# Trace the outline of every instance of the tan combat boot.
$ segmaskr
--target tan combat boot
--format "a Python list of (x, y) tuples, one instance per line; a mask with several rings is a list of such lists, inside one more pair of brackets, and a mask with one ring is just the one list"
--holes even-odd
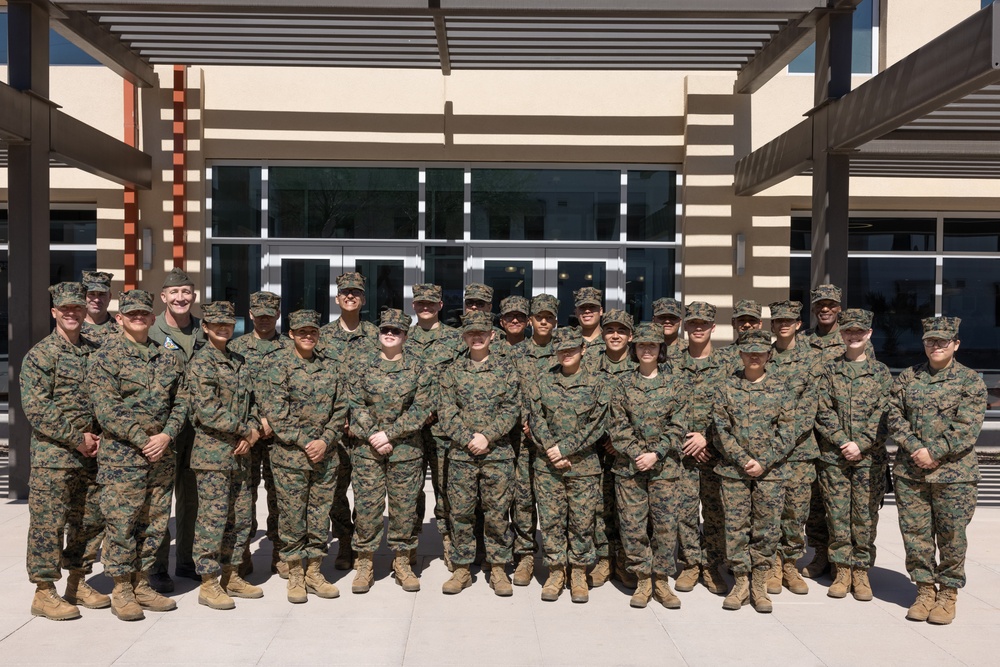
[(109, 596), (100, 593), (87, 584), (85, 580), (85, 572), (74, 570), (68, 574), (66, 590), (64, 600), (72, 605), (79, 605), (91, 609), (101, 609), (111, 606), (111, 600)]
[(556, 601), (566, 585), (565, 565), (552, 565), (549, 570), (549, 574), (543, 586), (541, 593), (541, 599), (544, 601)]
[(513, 590), (510, 578), (506, 575), (505, 565), (494, 563), (491, 568), (489, 584), (497, 596), (506, 597), (513, 595)]
[(604, 585), (611, 578), (611, 562), (607, 557), (601, 557), (597, 562), (589, 574), (590, 586), (596, 588)]
[(722, 607), (727, 610), (738, 610), (744, 605), (749, 604), (750, 600), (750, 591), (749, 576), (746, 574), (735, 574), (735, 582), (733, 587), (725, 599)]
[(759, 613), (771, 613), (773, 608), (772, 603), (767, 590), (768, 579), (772, 569), (763, 569), (755, 568), (752, 572), (751, 595), (751, 601), (755, 609)]
[(238, 573), (240, 577), (246, 577), (253, 573), (253, 564), (249, 544), (247, 544), (243, 551), (242, 560), (238, 568)]
[(455, 565), (451, 577), (442, 585), (442, 591), (444, 594), (451, 595), (457, 594), (472, 585), (472, 580), (468, 565)]
[(526, 554), (519, 557), (513, 576), (513, 585), (520, 586), (528, 586), (532, 580), (534, 568), (534, 556), (531, 554)]
[(230, 566), (223, 566), (220, 584), (221, 588), (230, 596), (248, 599), (255, 599), (263, 597), (263, 592), (262, 588), (251, 584), (243, 579), (241, 575)]
[(277, 574), (278, 574), (279, 578), (287, 580), (288, 578), (288, 565), (284, 560), (280, 558), (280, 554), (272, 555), (272, 571)]
[(334, 564), (335, 569), (339, 571), (348, 571), (353, 568), (354, 554), (349, 540), (344, 538), (338, 538), (338, 549)]
[(359, 552), (355, 562), (356, 568), (356, 575), (352, 583), (352, 593), (359, 594), (368, 593), (374, 581), (373, 570), (373, 552)]
[(287, 600), (291, 603), (296, 604), (306, 603), (308, 599), (305, 583), (304, 576), (303, 564), (301, 559), (290, 559), (286, 561), (288, 566)]
[(930, 613), (936, 605), (937, 593), (934, 584), (928, 583), (917, 583), (917, 592), (915, 602), (909, 607), (906, 617), (908, 620), (919, 621), (926, 621)]
[(171, 599), (164, 596), (157, 592), (148, 584), (148, 572), (139, 572), (135, 574), (134, 594), (135, 598), (139, 605), (144, 609), (156, 612), (166, 612), (174, 610), (177, 608), (176, 602)]
[(859, 601), (871, 601), (873, 598), (873, 593), (870, 584), (867, 570), (856, 568), (852, 570), (852, 593), (854, 598)]
[(692, 592), (700, 577), (701, 571), (700, 565), (693, 566), (685, 567), (678, 575), (675, 582), (675, 589), (679, 592)]
[(637, 577), (637, 584), (636, 589), (630, 600), (630, 606), (634, 608), (645, 608), (652, 596), (652, 579), (647, 575), (641, 575)]
[(653, 597), (663, 606), (668, 609), (679, 609), (681, 606), (681, 601), (673, 592), (670, 587), (668, 578), (665, 576), (661, 578), (659, 577), (654, 577)]
[(811, 562), (801, 570), (802, 575), (808, 578), (817, 579), (824, 575), (831, 566), (828, 556), (827, 551), (825, 547), (817, 547), (814, 556)]
[(442, 557), (445, 565), (449, 572), (454, 572), (454, 565), (451, 559), (452, 540), (450, 534), (445, 533), (442, 537), (443, 554)]
[(943, 625), (950, 624), (954, 619), (956, 615), (957, 589), (942, 586), (936, 597), (936, 604), (931, 610), (927, 618), (928, 623)]
[(144, 612), (135, 597), (132, 582), (132, 575), (121, 575), (113, 578), (115, 582), (111, 597), (112, 607), (112, 613), (122, 621), (136, 621), (145, 619)]
[(632, 589), (636, 589), (638, 585), (638, 580), (636, 576), (627, 570), (624, 558), (614, 560), (613, 577), (621, 582), (624, 587)]
[(36, 586), (36, 591), (31, 606), (31, 614), (57, 621), (69, 620), (80, 618), (81, 614), (78, 608), (58, 595), (54, 582), (38, 582)]
[(420, 584), (419, 580), (413, 572), (410, 565), (408, 551), (402, 551), (396, 553), (393, 563), (393, 569), (397, 583), (407, 592), (416, 592), (420, 590)]
[(202, 576), (202, 582), (199, 590), (198, 599), (198, 603), (207, 607), (218, 610), (230, 610), (236, 607), (234, 600), (225, 592), (220, 584), (217, 576), (207, 574)]
[(782, 590), (782, 562), (780, 554), (776, 554), (774, 563), (770, 569), (767, 582), (767, 592), (769, 595), (780, 594)]
[(589, 592), (587, 583), (586, 570), (586, 566), (571, 566), (570, 578), (571, 600), (575, 603), (586, 603), (589, 599)]
[(851, 589), (851, 568), (845, 565), (833, 564), (834, 571), (834, 580), (829, 589), (827, 595), (832, 598), (844, 598)]
[(720, 563), (714, 563), (703, 567), (701, 572), (702, 580), (705, 586), (712, 594), (719, 595), (725, 594), (727, 589), (725, 582), (719, 572), (720, 567)]
[(314, 558), (310, 559), (303, 559), (306, 566), (304, 577), (304, 582), (307, 593), (311, 593), (325, 599), (333, 599), (339, 597), (339, 589), (333, 584), (329, 582), (321, 572), (320, 565), (323, 558)]
[(809, 589), (807, 584), (801, 576), (795, 565), (795, 560), (785, 560), (782, 566), (782, 584), (786, 587), (793, 593), (797, 595), (804, 595), (808, 593)]

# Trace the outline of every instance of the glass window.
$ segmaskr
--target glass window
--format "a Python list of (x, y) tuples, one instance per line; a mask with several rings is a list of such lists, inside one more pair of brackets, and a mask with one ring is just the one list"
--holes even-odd
[[(57, 244), (71, 244), (94, 245), (97, 240), (96, 210), (92, 209), (51, 209), (50, 214), (50, 243)], [(9, 209), (0, 209), (0, 243), (9, 243)]]
[(851, 217), (849, 223), (849, 250), (868, 251), (936, 251), (936, 219), (916, 219), (873, 217)]
[[(869, 74), (874, 72), (873, 44), (874, 20), (878, 5), (871, 0), (863, 0), (855, 9), (853, 17), (852, 56), (852, 74)], [(789, 72), (811, 74), (815, 72), (815, 44), (812, 44), (789, 64)]]
[(261, 167), (234, 166), (212, 167), (212, 237), (238, 237), (253, 238), (260, 237), (262, 193), (262, 171)]
[(450, 325), (458, 326), (464, 307), (464, 249), (456, 246), (427, 246), (425, 250), (425, 282), (434, 284), (441, 285), (443, 293), (442, 299), (444, 306), (440, 319)]
[(473, 169), (472, 174), (472, 239), (530, 240), (617, 240), (619, 235), (620, 172), (608, 170), (561, 170)]
[(811, 251), (811, 217), (791, 217), (790, 244), (791, 251)]
[(802, 322), (804, 327), (808, 327), (810, 323), (809, 317), (811, 282), (811, 257), (796, 257), (790, 257), (789, 299), (803, 304)]
[[(71, 42), (51, 29), (49, 33), (50, 47), (50, 65), (99, 65), (100, 63)], [(8, 65), (8, 15), (5, 7), (0, 12), (0, 65)]]
[(464, 169), (436, 169), (428, 168), (425, 173), (426, 177), (425, 191), (426, 203), (426, 237), (430, 239), (439, 239), (462, 240), (464, 236)]
[(627, 176), (627, 233), (629, 241), (674, 241), (676, 228), (676, 173), (671, 171), (628, 171)]
[(276, 167), (269, 170), (269, 233), (272, 238), (342, 238), (417, 239), (418, 215), (418, 170), (413, 168), (307, 167)]
[(331, 320), (330, 313), (330, 265), (327, 259), (294, 259), (286, 258), (281, 260), (281, 318), (283, 327), (287, 327), (289, 313), (304, 309), (312, 309), (320, 313), (320, 322), (325, 323)]
[(234, 337), (253, 330), (252, 324), (249, 318), (249, 294), (261, 290), (261, 247), (257, 245), (212, 245), (211, 281), (213, 301), (229, 301), (234, 304), (236, 316)]
[(404, 309), (403, 297), (404, 281), (404, 260), (357, 260), (354, 270), (366, 277), (366, 295), (365, 304), (362, 308), (361, 315), (362, 319), (378, 324), (383, 310), (389, 308)]
[(501, 261), (484, 261), (484, 283), (494, 288), (493, 312), (498, 313), (500, 301), (511, 295), (524, 296), (530, 300), (532, 296), (533, 261), (515, 261), (501, 260)]
[(1000, 252), (1000, 220), (994, 219), (958, 219), (944, 218), (944, 251), (982, 252)]
[(557, 292), (556, 296), (560, 303), (559, 307), (558, 320), (560, 325), (577, 326), (578, 322), (575, 316), (575, 309), (573, 292), (583, 287), (592, 286), (604, 292), (606, 285), (606, 263), (600, 261), (596, 262), (580, 261), (559, 261), (557, 265)]
[(942, 310), (944, 315), (961, 317), (962, 321), (960, 327), (961, 348), (958, 354), (961, 362), (970, 367), (981, 369), (1000, 369), (998, 354), (1000, 347), (1000, 259), (971, 259), (945, 258), (943, 266)]
[(628, 249), (626, 253), (626, 302), (625, 309), (633, 318), (636, 324), (642, 321), (650, 321), (652, 317), (652, 302), (662, 297), (673, 297), (675, 293), (675, 249), (655, 248), (653, 249)]

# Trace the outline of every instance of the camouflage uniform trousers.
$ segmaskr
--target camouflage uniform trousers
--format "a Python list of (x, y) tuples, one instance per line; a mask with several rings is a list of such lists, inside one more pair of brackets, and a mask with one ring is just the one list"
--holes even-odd
[(604, 448), (604, 439), (598, 446), (598, 452), (602, 467), (601, 480), (601, 492), (598, 498), (598, 503), (595, 519), (594, 537), (596, 558), (620, 557), (622, 553), (622, 541), (620, 533), (616, 500), (616, 485), (615, 476), (611, 469), (616, 456), (607, 454)]
[(272, 547), (275, 553), (280, 552), (281, 544), (278, 525), (279, 521), (278, 503), (273, 474), (270, 461), (270, 447), (274, 441), (273, 437), (259, 439), (251, 449), (250, 474), (251, 504), (251, 522), (246, 541), (244, 546), (249, 547), (257, 532), (258, 524), (256, 506), (259, 495), (259, 486), (263, 479), (267, 500), (266, 536), (272, 543)]
[(649, 480), (649, 473), (640, 473), (632, 477), (616, 476), (615, 483), (622, 544), (627, 562), (626, 569), (633, 574), (647, 576), (654, 575), (664, 580), (675, 572), (674, 547), (678, 538), (678, 519), (681, 501), (679, 489), (682, 480)]
[[(425, 479), (428, 468), (430, 470), (432, 487), (435, 500), (433, 512), (437, 529), (441, 537), (450, 533), (449, 504), (447, 496), (447, 476), (450, 463), (447, 457), (449, 442), (445, 439), (432, 435), (429, 428), (425, 427), (422, 432), (424, 458), (422, 472)], [(415, 535), (418, 539), (426, 509), (426, 499), (425, 494), (422, 489), (417, 496)]]
[[(696, 463), (692, 457), (684, 457), (682, 474), (678, 486), (680, 497), (678, 534), (679, 538), (678, 552), (681, 568), (720, 565), (725, 561), (725, 528), (719, 477), (714, 471), (714, 460), (704, 465)], [(704, 521), (699, 532), (700, 516)], [(699, 518), (699, 503), (702, 509)]]
[(61, 576), (61, 568), (91, 573), (104, 533), (104, 520), (100, 510), (100, 487), (96, 481), (97, 470), (95, 466), (91, 468), (32, 468), (29, 480), (29, 524), (26, 561), (29, 580), (33, 583), (58, 581)]
[(810, 490), (809, 511), (805, 526), (807, 544), (815, 549), (827, 549), (830, 540), (828, 522), (818, 479), (814, 478)]
[(243, 546), (249, 539), (252, 511), (250, 481), (250, 470), (245, 463), (232, 470), (195, 470), (198, 487), (199, 512), (196, 524), (194, 547), (196, 570), (199, 575), (213, 575), (219, 572), (222, 566), (238, 567), (243, 561)]
[(417, 498), (422, 491), (424, 479), (422, 458), (393, 462), (384, 457), (373, 459), (362, 456), (356, 452), (354, 460), (353, 484), (356, 514), (354, 548), (360, 552), (374, 552), (380, 547), (384, 529), (383, 517), (388, 502), (388, 545), (390, 550), (397, 553), (416, 548), (418, 541), (415, 532)]
[(103, 486), (100, 496), (100, 507), (106, 522), (105, 537), (102, 558), (106, 573), (111, 577), (127, 575), (137, 571), (152, 571), (158, 549), (165, 539), (170, 514), (176, 463), (173, 457), (167, 456), (146, 467), (119, 467), (105, 466), (99, 470), (98, 481)]
[[(977, 496), (977, 484), (973, 482), (951, 483), (926, 483), (895, 476), (895, 492), (900, 528), (903, 538), (906, 555), (905, 564), (912, 581), (919, 583), (933, 583), (952, 588), (962, 588), (966, 582), (965, 563), (968, 544), (965, 530), (974, 515)], [(937, 560), (935, 548), (940, 556)]]
[[(184, 426), (173, 443), (176, 453), (174, 488), (175, 519), (174, 526), (176, 535), (175, 552), (175, 569), (186, 569), (194, 572), (193, 550), (194, 528), (198, 512), (198, 500), (197, 483), (194, 472), (190, 467), (191, 452), (194, 440), (194, 429), (189, 422), (185, 422)], [(151, 572), (158, 573), (167, 573), (171, 535), (168, 526), (164, 534), (164, 538), (157, 549)]]
[(830, 562), (866, 570), (871, 568), (875, 561), (875, 537), (881, 500), (884, 495), (885, 465), (876, 463), (865, 467), (831, 465), (820, 463), (819, 468), (819, 479), (829, 526), (830, 538), (828, 552)]
[(787, 477), (783, 486), (783, 504), (781, 512), (781, 536), (778, 552), (784, 560), (796, 561), (805, 554), (805, 545), (804, 528), (809, 512), (812, 484), (816, 481), (817, 465), (815, 461), (788, 461), (784, 465)]
[(336, 470), (336, 477), (329, 517), (332, 527), (332, 534), (339, 540), (340, 544), (351, 544), (355, 530), (354, 517), (347, 493), (352, 480), (352, 462), (351, 451), (362, 446), (368, 446), (366, 442), (350, 436), (345, 436), (348, 445), (338, 444), (338, 457), (339, 463)]
[(516, 557), (535, 554), (538, 549), (536, 534), (538, 523), (538, 516), (535, 500), (535, 473), (533, 465), (536, 445), (525, 435), (520, 441), (520, 445), (515, 454), (514, 486), (513, 499), (510, 511), (510, 521), (514, 536), (513, 552)]
[(512, 560), (513, 535), (507, 517), (513, 495), (514, 485), (514, 459), (494, 461), (460, 460), (451, 459), (449, 463), (449, 471), (447, 492), (450, 503), (452, 526), (452, 562), (461, 565), (468, 565), (474, 562), (477, 542), (475, 534), (477, 519), (477, 506), (482, 508), (484, 522), (485, 554), (488, 562), (495, 564), (506, 564)]
[(535, 488), (538, 500), (538, 512), (542, 539), (543, 563), (549, 567), (561, 565), (588, 566), (596, 561), (593, 535), (595, 514), (600, 493), (600, 476), (565, 476), (535, 469)]
[(337, 477), (337, 458), (329, 458), (316, 463), (309, 469), (290, 468), (276, 465), (272, 466), (279, 505), (279, 533), (282, 545), (280, 554), (282, 561), (324, 557), (328, 554), (329, 524), (330, 510)]
[(780, 519), (783, 502), (782, 480), (751, 480), (723, 478), (721, 482), (722, 497), (725, 514), (726, 555), (733, 574), (749, 574), (752, 569), (766, 569), (772, 567), (780, 536)]

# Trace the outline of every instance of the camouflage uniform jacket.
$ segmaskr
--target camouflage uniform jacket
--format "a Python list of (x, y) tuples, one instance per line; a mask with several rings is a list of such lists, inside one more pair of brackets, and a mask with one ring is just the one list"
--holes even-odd
[(276, 332), (274, 338), (267, 340), (258, 338), (251, 332), (229, 342), (228, 349), (243, 356), (250, 369), (253, 394), (252, 401), (255, 406), (259, 406), (268, 391), (266, 373), (271, 364), (271, 360), (266, 357), (279, 350), (292, 347), (292, 340), (287, 336)]
[(628, 373), (637, 369), (637, 363), (631, 359), (630, 355), (626, 354), (624, 358), (619, 362), (612, 361), (606, 354), (602, 354), (599, 358), (597, 366), (598, 371), (612, 376), (616, 376)]
[[(717, 390), (713, 411), (717, 440), (724, 459), (715, 466), (715, 472), (723, 477), (739, 479), (784, 480), (784, 472), (781, 465), (795, 446), (796, 420), (787, 407), (794, 404), (794, 397), (781, 377), (766, 374), (762, 380), (754, 382), (745, 379), (741, 370), (727, 378)], [(742, 468), (751, 459), (756, 460), (764, 469), (763, 475), (753, 479)]]
[(163, 433), (174, 439), (180, 432), (188, 416), (188, 406), (184, 381), (184, 363), (180, 355), (169, 351), (150, 339), (143, 346), (134, 343), (123, 336), (108, 339), (92, 357), (88, 374), (88, 384), (95, 415), (104, 433), (98, 453), (98, 466), (127, 467), (146, 467), (150, 464), (141, 451), (151, 436)]
[(191, 335), (185, 339), (179, 340), (174, 340), (173, 328), (166, 323), (165, 314), (161, 313), (156, 318), (148, 333), (149, 338), (159, 344), (165, 349), (173, 351), (179, 354), (183, 362), (187, 362), (191, 360), (196, 352), (207, 344), (207, 340), (201, 326), (201, 319), (191, 316)]
[(798, 462), (813, 461), (821, 455), (816, 439), (814, 430), (819, 399), (818, 394), (823, 367), (820, 353), (812, 348), (797, 341), (796, 345), (789, 349), (782, 351), (772, 344), (771, 358), (767, 365), (767, 372), (782, 378), (795, 397), (794, 413), (798, 421), (796, 428), (797, 435), (795, 448), (787, 459)]
[(521, 411), (522, 419), (526, 419), (530, 411), (530, 400), (526, 388), (532, 384), (536, 384), (540, 376), (557, 364), (557, 359), (552, 347), (551, 341), (544, 346), (536, 344), (532, 339), (528, 339), (516, 348), (514, 360), (519, 376), (519, 385), (521, 389)]
[(107, 320), (101, 324), (95, 324), (84, 322), (82, 328), (82, 335), (89, 338), (100, 345), (106, 337), (121, 334), (121, 329), (114, 317), (109, 316)]
[(835, 327), (832, 331), (825, 335), (821, 335), (815, 330), (811, 329), (799, 335), (799, 342), (805, 342), (812, 348), (818, 351), (822, 357), (823, 362), (835, 360), (843, 355), (846, 349), (845, 345), (839, 331), (839, 327)]
[[(574, 476), (598, 475), (602, 471), (595, 443), (606, 433), (612, 387), (608, 375), (590, 370), (581, 362), (581, 369), (573, 375), (564, 377), (558, 365), (541, 374), (526, 388), (530, 405), (529, 422), (532, 437), (539, 447), (539, 455), (535, 457), (535, 467), (555, 475)], [(561, 453), (573, 466), (567, 470), (556, 469), (542, 452), (557, 445)]]
[[(456, 359), (464, 348), (464, 344), (458, 330), (442, 323), (437, 329), (425, 330), (416, 325), (411, 326), (404, 345), (404, 353), (422, 362), (427, 372), (432, 374), (431, 388), (432, 392), (431, 409), (433, 415), (438, 414), (440, 395), (440, 379), (444, 369)], [(435, 435), (445, 436), (438, 426), (434, 426)]]
[[(816, 419), (816, 430), (819, 435), (820, 460), (825, 463), (848, 467), (870, 467), (873, 462), (885, 462), (886, 416), (892, 377), (885, 364), (869, 358), (859, 362), (850, 362), (843, 357), (825, 365), (818, 390), (820, 402)], [(841, 454), (840, 445), (852, 441), (857, 443), (863, 455), (860, 462), (850, 462)]]
[(315, 439), (323, 440), (327, 445), (325, 460), (336, 457), (337, 446), (342, 440), (348, 405), (347, 392), (338, 362), (315, 350), (311, 360), (302, 359), (296, 355), (293, 346), (268, 354), (269, 365), (265, 373), (266, 393), (258, 408), (261, 417), (266, 418), (275, 435), (275, 441), (270, 453), (272, 465), (295, 469), (309, 469), (313, 466), (305, 452), (305, 446)]
[[(509, 434), (518, 421), (520, 410), (517, 372), (512, 362), (505, 357), (491, 354), (483, 363), (476, 363), (464, 354), (442, 372), (439, 423), (444, 435), (451, 440), (449, 458), (463, 460), (509, 460), (515, 457)], [(481, 433), (491, 443), (485, 455), (474, 456), (466, 446), (475, 433)]]
[(687, 339), (680, 338), (678, 337), (674, 343), (667, 346), (667, 362), (665, 362), (675, 366), (681, 358), (685, 356), (689, 345)]
[[(977, 457), (974, 447), (981, 429), (987, 405), (987, 391), (983, 381), (976, 372), (956, 362), (934, 374), (926, 362), (904, 370), (896, 379), (890, 394), (888, 424), (890, 438), (899, 448), (893, 473), (906, 479), (931, 483), (977, 482), (980, 478)], [(939, 466), (930, 471), (918, 468), (909, 456), (924, 446)]]
[(691, 432), (701, 433), (706, 438), (708, 445), (707, 451), (716, 459), (720, 456), (713, 435), (714, 430), (712, 407), (716, 398), (716, 390), (732, 372), (719, 353), (714, 350), (707, 358), (697, 359), (688, 354), (683, 355), (678, 362), (673, 365), (673, 372), (682, 375), (689, 380), (691, 386), (688, 403), (688, 421)]
[(190, 463), (191, 468), (202, 470), (232, 470), (237, 467), (233, 451), (241, 438), (249, 438), (251, 429), (260, 429), (260, 423), (252, 402), (252, 372), (244, 357), (237, 352), (222, 352), (210, 344), (197, 353), (188, 366), (186, 373), (190, 410), (190, 420), (195, 428), (195, 434)]
[(598, 368), (602, 357), (605, 357), (606, 343), (600, 334), (592, 341), (584, 340), (583, 364), (591, 364), (591, 368)]
[(84, 433), (100, 433), (99, 428), (91, 410), (91, 398), (86, 381), (89, 358), (97, 349), (97, 344), (81, 336), (79, 345), (73, 345), (55, 330), (30, 349), (23, 362), (20, 374), (21, 400), (25, 416), (32, 427), (30, 447), (31, 456), (30, 465), (37, 468), (96, 468), (96, 458), (86, 457), (76, 449), (84, 441)]
[(377, 354), (379, 347), (379, 330), (378, 326), (366, 320), (361, 320), (358, 327), (353, 331), (345, 331), (340, 324), (340, 317), (323, 326), (320, 330), (320, 340), (316, 350), (323, 351), (326, 347), (325, 353), (327, 357), (335, 359), (342, 363), (351, 365), (365, 363), (372, 354)]
[(615, 475), (632, 478), (640, 473), (635, 463), (636, 457), (643, 453), (652, 452), (657, 454), (659, 461), (648, 473), (650, 480), (675, 479), (680, 476), (683, 441), (688, 429), (686, 421), (686, 402), (690, 387), (688, 379), (683, 376), (659, 373), (653, 378), (642, 377), (637, 368), (631, 372), (618, 376), (611, 406), (612, 423), (611, 438), (617, 454), (612, 469)]
[(393, 448), (388, 459), (393, 462), (417, 459), (423, 457), (421, 430), (431, 411), (433, 398), (433, 375), (425, 371), (424, 365), (414, 358), (404, 354), (402, 360), (386, 361), (377, 354), (364, 365), (351, 389), (350, 404), (350, 429), (354, 435), (364, 441), (357, 453), (365, 458), (378, 459), (382, 457), (366, 442), (370, 436), (384, 430)]

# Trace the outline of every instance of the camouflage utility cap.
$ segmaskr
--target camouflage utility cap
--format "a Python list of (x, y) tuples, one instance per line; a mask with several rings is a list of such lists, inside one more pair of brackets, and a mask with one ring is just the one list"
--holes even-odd
[(173, 287), (186, 286), (194, 287), (194, 282), (180, 267), (174, 267), (167, 275), (163, 284), (162, 289), (165, 289)]
[(872, 328), (873, 313), (867, 310), (856, 308), (851, 308), (841, 312), (838, 316), (838, 324), (840, 329), (858, 329), (867, 330)]
[(258, 291), (250, 295), (250, 311), (255, 316), (268, 316), (277, 317), (280, 307), (280, 298), (277, 294), (266, 291)]
[(715, 305), (698, 301), (690, 303), (686, 307), (684, 320), (699, 320), (707, 322), (715, 322), (717, 309)]
[(88, 292), (110, 292), (113, 275), (107, 272), (93, 271), (84, 271), (82, 275), (82, 280)]
[(235, 324), (235, 307), (230, 301), (216, 301), (202, 305), (202, 321), (206, 323), (215, 324)]
[(365, 278), (361, 273), (355, 272), (346, 272), (337, 277), (336, 281), (338, 290), (353, 289), (358, 289), (364, 292), (365, 290)]
[(481, 283), (471, 283), (465, 288), (464, 299), (467, 300), (478, 300), (492, 303), (494, 291), (491, 287)]
[(145, 311), (152, 314), (153, 296), (151, 293), (144, 290), (133, 289), (120, 293), (119, 298), (119, 313), (124, 314), (136, 311)]
[(530, 306), (529, 302), (525, 297), (518, 295), (513, 295), (507, 297), (500, 302), (500, 314), (504, 315), (508, 313), (515, 312), (521, 313), (527, 315), (530, 310)]
[(553, 315), (557, 315), (560, 303), (557, 298), (549, 294), (541, 294), (534, 297), (531, 302), (531, 308), (530, 315), (536, 315), (546, 311)]
[(574, 301), (574, 305), (578, 307), (589, 304), (594, 305), (601, 306), (603, 302), (603, 295), (601, 290), (593, 287), (583, 287), (573, 292)]
[(380, 329), (391, 328), (401, 329), (404, 332), (408, 331), (412, 321), (409, 315), (398, 309), (390, 309), (383, 310), (380, 319)]
[(61, 282), (48, 288), (52, 301), (54, 307), (60, 307), (74, 305), (84, 307), (86, 306), (86, 289), (83, 283), (75, 282)]
[[(626, 327), (632, 332), (634, 329), (634, 322), (632, 316), (620, 309), (612, 309), (604, 314), (601, 320), (602, 326), (606, 326), (612, 323), (620, 324)], [(662, 326), (661, 328), (661, 338), (662, 336)]]
[(743, 316), (750, 316), (759, 320), (761, 317), (762, 309), (760, 304), (753, 300), (742, 299), (738, 301), (735, 306), (732, 317), (735, 318)]
[(755, 329), (741, 333), (737, 341), (737, 345), (740, 352), (749, 353), (765, 353), (770, 351), (771, 347), (771, 338), (770, 334), (762, 330)]
[(291, 313), (288, 318), (288, 325), (290, 330), (295, 330), (308, 327), (320, 328), (320, 313), (314, 310), (308, 309), (303, 309)]
[(415, 284), (413, 287), (413, 301), (422, 301), (438, 303), (442, 300), (443, 292), (442, 287), (439, 285), (426, 283), (428, 284)]
[(923, 332), (922, 339), (936, 338), (943, 339), (957, 339), (960, 325), (961, 319), (957, 317), (942, 317), (925, 318), (922, 320)]
[(552, 340), (552, 347), (554, 351), (572, 349), (578, 347), (582, 347), (583, 341), (582, 330), (578, 327), (564, 327), (556, 330), (553, 335)]
[(493, 328), (493, 322), (490, 314), (483, 311), (472, 311), (462, 316), (463, 329), (463, 333), (476, 332), (491, 332)]
[(664, 297), (653, 302), (652, 307), (654, 316), (667, 315), (672, 315), (680, 318), (684, 318), (684, 310), (683, 305), (679, 300), (671, 298)]
[(787, 301), (772, 302), (769, 306), (772, 320), (777, 319), (787, 319), (800, 320), (803, 303), (796, 301)]
[(638, 325), (633, 336), (633, 343), (664, 343), (664, 336), (662, 326), (651, 322), (643, 322)]
[(822, 284), (813, 289), (810, 294), (810, 299), (812, 304), (822, 300), (831, 300), (841, 304), (842, 298), (842, 290), (834, 285), (830, 284)]

